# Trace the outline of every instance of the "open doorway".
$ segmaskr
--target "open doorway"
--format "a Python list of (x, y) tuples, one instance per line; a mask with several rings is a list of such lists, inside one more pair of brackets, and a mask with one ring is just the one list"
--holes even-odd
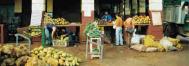
[(22, 20), (22, 25), (23, 27), (28, 26), (30, 25), (31, 15), (31, 11), (32, 7), (31, 9), (32, 5), (32, 0), (22, 0), (22, 18), (21, 16)]
[(123, 0), (95, 0), (95, 19), (99, 19), (106, 13), (104, 12), (109, 12), (107, 13), (114, 17), (115, 14), (118, 13), (119, 13), (120, 8), (119, 8), (122, 1)]
[[(94, 9), (95, 16), (94, 16), (96, 21), (97, 19), (98, 21), (98, 25), (104, 25), (102, 26), (105, 32), (104, 31), (105, 35), (104, 33), (105, 41), (105, 43), (114, 43), (115, 39), (114, 40), (115, 36), (115, 32), (113, 28), (111, 27), (113, 26), (104, 26), (107, 25), (109, 23), (111, 23), (115, 18), (115, 14), (118, 13), (120, 14), (123, 9), (121, 7), (122, 0), (95, 0), (95, 11)], [(105, 17), (105, 19), (108, 18), (106, 19), (108, 20), (104, 20), (104, 16), (107, 15), (109, 16)]]
[[(18, 32), (17, 31), (16, 29), (19, 27), (29, 26), (28, 25), (30, 24), (31, 8), (31, 0), (0, 0), (0, 23), (5, 25), (6, 33), (6, 39), (7, 41), (5, 42), (10, 42), (15, 41), (15, 38), (14, 34)], [(15, 7), (19, 6), (18, 5), (20, 6), (19, 9)], [(19, 10), (19, 12), (16, 11)]]
[(70, 22), (81, 22), (81, 0), (53, 0), (53, 17), (56, 18), (60, 17), (64, 18)]

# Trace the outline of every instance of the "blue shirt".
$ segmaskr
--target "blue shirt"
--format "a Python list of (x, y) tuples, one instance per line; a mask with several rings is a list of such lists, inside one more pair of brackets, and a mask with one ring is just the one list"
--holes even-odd
[(101, 17), (103, 18), (102, 19), (105, 21), (112, 21), (112, 19), (111, 15), (105, 15)]
[(46, 27), (51, 33), (53, 29), (52, 28), (56, 26), (52, 24), (47, 24)]

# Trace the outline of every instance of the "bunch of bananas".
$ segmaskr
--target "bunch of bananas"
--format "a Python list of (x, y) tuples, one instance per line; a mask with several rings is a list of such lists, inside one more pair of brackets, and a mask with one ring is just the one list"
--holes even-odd
[(65, 35), (60, 35), (62, 36), (57, 36), (57, 38), (53, 40), (54, 45), (67, 47), (69, 44), (69, 37)]
[(158, 48), (159, 51), (164, 51), (165, 49), (160, 43), (154, 40), (155, 37), (151, 35), (146, 35), (144, 38), (144, 46), (149, 47), (153, 47)]
[(0, 46), (0, 66), (22, 66), (24, 64), (26, 64), (24, 63), (28, 60), (27, 59), (29, 56), (30, 51), (29, 50), (26, 45), (20, 44), (22, 45), (17, 46), (11, 45), (6, 45)]
[(133, 23), (136, 24), (149, 24), (151, 22), (151, 18), (150, 20), (149, 16), (134, 16), (132, 20)]
[(47, 24), (62, 25), (66, 25), (69, 24), (69, 21), (68, 21), (63, 18), (58, 18), (54, 19), (52, 18), (46, 13), (44, 16), (44, 23)]
[(57, 25), (66, 25), (70, 23), (63, 18), (56, 18), (58, 19), (54, 19), (54, 24)]
[(46, 48), (38, 47), (40, 48), (36, 48), (32, 50), (32, 55), (30, 56), (35, 57), (36, 57), (41, 60), (46, 62), (47, 63), (51, 65), (49, 66), (59, 66), (57, 65), (64, 66), (78, 66), (81, 61), (80, 59), (70, 54), (63, 51), (62, 51), (52, 48), (48, 47), (50, 48)]
[(42, 30), (40, 26), (29, 26), (29, 30), (28, 28), (29, 32), (27, 34), (33, 37), (36, 36), (40, 36), (42, 32)]
[(52, 23), (53, 22), (53, 18), (51, 18), (46, 12), (44, 15), (44, 23), (47, 24)]

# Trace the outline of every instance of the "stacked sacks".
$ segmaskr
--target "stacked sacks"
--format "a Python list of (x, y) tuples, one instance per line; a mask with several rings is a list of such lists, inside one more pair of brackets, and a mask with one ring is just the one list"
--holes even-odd
[(183, 48), (182, 44), (178, 42), (181, 41), (179, 39), (171, 38), (169, 37), (168, 39), (171, 43), (172, 41), (173, 46), (175, 46), (178, 50), (182, 50)]
[(143, 44), (139, 44), (131, 46), (131, 48), (132, 48), (139, 51), (149, 52), (162, 51), (167, 51), (182, 50), (183, 48), (184, 47), (180, 44), (178, 39), (171, 38), (165, 37), (160, 40), (160, 42), (155, 41), (154, 39), (155, 37), (151, 35), (146, 35), (144, 38), (144, 46)]
[(153, 47), (158, 48), (158, 51), (164, 51), (165, 48), (159, 43), (160, 42), (154, 41), (154, 39), (155, 37), (151, 35), (146, 35), (144, 38), (144, 45), (147, 47)]

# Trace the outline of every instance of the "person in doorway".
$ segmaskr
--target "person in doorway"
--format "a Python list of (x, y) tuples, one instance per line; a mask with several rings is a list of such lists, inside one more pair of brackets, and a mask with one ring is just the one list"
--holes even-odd
[(112, 16), (107, 13), (109, 12), (104, 12), (106, 13), (102, 16), (102, 20), (104, 20), (106, 22), (111, 22), (112, 20)]
[(51, 24), (46, 24), (44, 28), (45, 28), (45, 43), (48, 45), (52, 45), (52, 42), (55, 37), (56, 27), (55, 25)]
[(116, 31), (115, 35), (116, 33), (116, 45), (123, 45), (123, 40), (122, 36), (123, 38), (122, 32), (122, 28), (123, 22), (121, 17), (117, 14), (116, 15), (116, 19), (114, 24), (114, 28)]
[(130, 48), (130, 46), (131, 38), (134, 31), (134, 26), (135, 28), (133, 21), (132, 23), (132, 18), (128, 17), (130, 18), (127, 18), (124, 22), (124, 29), (126, 30), (124, 30), (126, 33), (126, 38), (125, 36), (126, 40), (126, 41)]

